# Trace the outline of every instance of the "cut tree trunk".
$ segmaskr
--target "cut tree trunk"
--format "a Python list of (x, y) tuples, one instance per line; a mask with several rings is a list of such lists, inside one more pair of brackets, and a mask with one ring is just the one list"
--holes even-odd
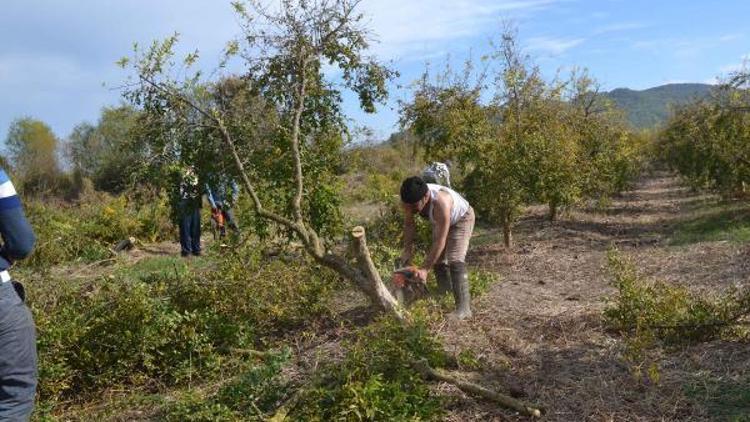
[(365, 229), (361, 226), (357, 226), (352, 229), (351, 234), (353, 242), (353, 248), (361, 274), (361, 280), (356, 281), (370, 297), (374, 303), (401, 321), (405, 321), (409, 318), (403, 308), (393, 296), (384, 284), (380, 275), (371, 258), (366, 242)]

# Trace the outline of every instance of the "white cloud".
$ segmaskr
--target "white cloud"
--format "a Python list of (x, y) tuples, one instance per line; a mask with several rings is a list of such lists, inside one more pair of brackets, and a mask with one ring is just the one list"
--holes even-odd
[(727, 34), (723, 35), (717, 39), (721, 42), (729, 42), (737, 40), (743, 38), (743, 34), (737, 33), (733, 34)]
[(532, 51), (549, 54), (555, 56), (563, 54), (568, 50), (583, 43), (586, 40), (582, 38), (563, 38), (541, 37), (534, 37), (529, 38), (527, 48)]
[(725, 65), (719, 68), (719, 72), (722, 74), (728, 74), (748, 69), (750, 66), (750, 52), (741, 56), (739, 62)]
[(638, 22), (620, 22), (606, 25), (596, 28), (593, 32), (593, 34), (598, 35), (615, 32), (629, 31), (632, 30), (646, 28), (648, 25)]
[(371, 17), (369, 26), (380, 42), (374, 46), (375, 53), (385, 59), (414, 59), (413, 55), (427, 50), (434, 51), (441, 48), (447, 43), (455, 43), (476, 36), (489, 33), (499, 27), (503, 20), (512, 14), (516, 16), (544, 9), (562, 1), (560, 0), (414, 0), (410, 1), (398, 0), (379, 0), (361, 4), (362, 12)]
[(708, 78), (702, 81), (702, 83), (712, 85), (716, 85), (720, 83), (721, 82), (719, 77), (713, 76), (715, 77)]
[(670, 55), (678, 59), (685, 60), (694, 60), (699, 59), (704, 55), (706, 51), (715, 48), (720, 44), (717, 38), (664, 38), (662, 39), (644, 40), (633, 42), (630, 47), (637, 50), (643, 50), (655, 55)]

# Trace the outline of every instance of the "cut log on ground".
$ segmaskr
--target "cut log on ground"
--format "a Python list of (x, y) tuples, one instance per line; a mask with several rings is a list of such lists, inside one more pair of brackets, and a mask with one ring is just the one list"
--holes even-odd
[(117, 253), (127, 250), (133, 249), (134, 248), (136, 239), (133, 237), (129, 237), (125, 239), (124, 239), (117, 243), (117, 244), (113, 249), (114, 252)]
[(430, 367), (426, 360), (422, 359), (413, 363), (414, 368), (426, 378), (449, 383), (455, 386), (466, 393), (478, 396), (494, 402), (527, 416), (540, 417), (542, 412), (541, 408), (521, 401), (501, 393), (490, 390), (477, 384), (462, 380), (442, 370)]

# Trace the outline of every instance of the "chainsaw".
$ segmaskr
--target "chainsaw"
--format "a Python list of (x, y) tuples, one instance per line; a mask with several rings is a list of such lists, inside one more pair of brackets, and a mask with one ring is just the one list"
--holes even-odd
[(394, 292), (397, 300), (401, 305), (405, 304), (407, 293), (410, 301), (420, 296), (425, 296), (429, 294), (429, 291), (425, 283), (416, 278), (417, 267), (413, 266), (409, 266), (398, 268), (398, 261), (391, 280), (394, 288)]

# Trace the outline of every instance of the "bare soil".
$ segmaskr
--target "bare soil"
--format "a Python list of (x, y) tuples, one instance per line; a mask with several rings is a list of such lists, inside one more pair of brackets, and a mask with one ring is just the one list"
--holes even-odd
[[(604, 210), (585, 209), (572, 211), (556, 222), (545, 221), (544, 208), (532, 209), (515, 228), (515, 245), (509, 250), (502, 246), (502, 232), (495, 228), (477, 229), (468, 260), (471, 267), (497, 272), (502, 275), (502, 281), (494, 284), (486, 294), (474, 301), (474, 317), (468, 322), (448, 322), (438, 331), (449, 351), (472, 351), (483, 365), (479, 381), (522, 399), (542, 405), (546, 410), (544, 421), (659, 421), (713, 420), (704, 406), (687, 393), (693, 383), (700, 382), (750, 379), (750, 347), (746, 344), (716, 341), (666, 353), (662, 357), (658, 384), (637, 379), (622, 357), (623, 345), (618, 335), (605, 330), (601, 313), (616, 290), (609, 284), (606, 266), (606, 252), (612, 245), (633, 258), (643, 275), (712, 291), (750, 283), (750, 246), (726, 242), (705, 242), (670, 247), (669, 240), (676, 226), (715, 198), (690, 192), (669, 175), (657, 175), (640, 181), (636, 189), (615, 200)], [(508, 411), (466, 396), (448, 384), (439, 389), (456, 394), (447, 420), (527, 420)]]

